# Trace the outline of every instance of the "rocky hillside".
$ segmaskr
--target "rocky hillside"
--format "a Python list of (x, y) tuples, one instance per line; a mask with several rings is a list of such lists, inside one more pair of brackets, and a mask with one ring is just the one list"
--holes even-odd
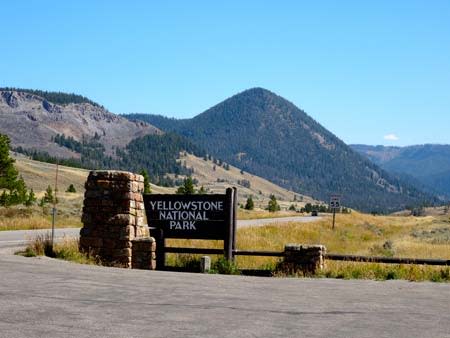
[(367, 211), (380, 211), (385, 212), (401, 209), (408, 205), (420, 204), (426, 201), (435, 201), (434, 197), (390, 175), (378, 166), (356, 152), (292, 103), (269, 91), (261, 88), (254, 88), (238, 94), (220, 103), (192, 119), (182, 120), (165, 119), (160, 116), (135, 115), (128, 118), (143, 120), (163, 129), (180, 133), (208, 151), (208, 153), (248, 172), (265, 178), (288, 189), (322, 200), (328, 200), (331, 193), (339, 193), (343, 195), (343, 203), (351, 207)]
[[(92, 138), (96, 136), (104, 146), (108, 154), (113, 154), (113, 147), (123, 147), (135, 138), (151, 134), (161, 133), (158, 129), (144, 122), (134, 122), (109, 112), (104, 108), (92, 102), (80, 100), (72, 100), (79, 103), (71, 103), (70, 97), (76, 95), (57, 93), (45, 93), (54, 95), (45, 95), (49, 98), (56, 98), (64, 104), (56, 104), (43, 97), (30, 92), (17, 90), (0, 90), (0, 133), (8, 135), (11, 139), (13, 147), (22, 147), (26, 149), (34, 149), (47, 152), (56, 157), (79, 157), (79, 154), (59, 145), (51, 140), (58, 134), (63, 134), (68, 137), (72, 137), (77, 141), (81, 141), (83, 137)], [(60, 100), (66, 94), (65, 100)]]

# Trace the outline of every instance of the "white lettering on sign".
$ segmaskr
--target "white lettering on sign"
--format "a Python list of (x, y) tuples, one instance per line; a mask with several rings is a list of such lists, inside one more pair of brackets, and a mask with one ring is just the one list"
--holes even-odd
[(160, 220), (169, 220), (169, 226), (171, 230), (197, 230), (195, 225), (196, 221), (205, 221), (209, 220), (206, 212), (217, 212), (224, 211), (224, 201), (190, 201), (186, 202), (182, 201), (149, 201), (151, 208), (158, 211)]
[(205, 211), (201, 212), (189, 211), (160, 211), (159, 214), (159, 218), (162, 220), (179, 220), (177, 219), (186, 220), (203, 220), (201, 221), (208, 220), (208, 219)]
[(165, 210), (180, 210), (203, 211), (224, 211), (223, 201), (191, 201), (187, 202), (177, 201), (174, 202), (170, 201), (150, 201), (150, 206), (151, 204), (152, 209)]
[(170, 229), (181, 230), (196, 230), (195, 223), (194, 221), (170, 221), (170, 225), (169, 223)]

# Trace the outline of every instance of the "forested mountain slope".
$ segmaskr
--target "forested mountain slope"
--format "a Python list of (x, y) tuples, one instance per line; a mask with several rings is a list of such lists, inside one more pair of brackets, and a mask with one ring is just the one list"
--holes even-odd
[(365, 145), (352, 145), (351, 147), (388, 171), (412, 178), (421, 183), (424, 187), (441, 195), (446, 199), (450, 199), (450, 145), (425, 144), (427, 145), (421, 145), (402, 147), (369, 146)]
[(435, 198), (392, 176), (370, 161), (356, 152), (292, 103), (269, 91), (261, 88), (253, 88), (231, 97), (192, 119), (178, 120), (149, 115), (133, 115), (128, 117), (148, 122), (159, 128), (176, 132), (190, 139), (210, 154), (247, 171), (263, 177), (286, 188), (327, 201), (331, 193), (339, 193), (343, 195), (344, 204), (361, 210), (386, 212), (401, 209), (409, 205), (415, 205), (427, 202), (436, 202)]

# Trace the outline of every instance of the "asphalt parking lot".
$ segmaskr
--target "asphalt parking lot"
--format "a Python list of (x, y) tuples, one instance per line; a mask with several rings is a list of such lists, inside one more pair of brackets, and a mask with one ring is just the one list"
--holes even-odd
[(27, 258), (13, 255), (3, 252), (0, 256), (0, 338), (60, 337), (306, 337), (450, 337), (450, 284), (414, 283), (403, 281), (376, 282), (372, 281), (350, 281), (326, 279), (265, 278), (132, 270), (82, 265), (45, 258)]

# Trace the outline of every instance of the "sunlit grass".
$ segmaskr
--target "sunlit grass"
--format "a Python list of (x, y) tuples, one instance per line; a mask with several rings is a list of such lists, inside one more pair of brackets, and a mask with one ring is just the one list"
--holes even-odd
[[(446, 236), (450, 230), (450, 221), (447, 217), (425, 217), (373, 216), (354, 212), (349, 215), (337, 215), (336, 229), (331, 229), (331, 220), (327, 218), (319, 219), (312, 223), (300, 223), (296, 222), (266, 225), (259, 227), (245, 227), (237, 230), (237, 248), (241, 250), (283, 251), (287, 243), (310, 244), (321, 244), (326, 246), (328, 253), (394, 257), (450, 259), (450, 239)], [(347, 279), (355, 278), (381, 280), (398, 279), (417, 281), (450, 281), (450, 267), (427, 266), (423, 265), (341, 262), (326, 260), (325, 269), (317, 273), (316, 277), (342, 278)], [(78, 252), (78, 242), (74, 240), (66, 240), (65, 242), (56, 244), (54, 252), (56, 257), (82, 263), (97, 264), (97, 261)], [(236, 264), (241, 269), (264, 269), (275, 270), (280, 258), (249, 256), (236, 256)], [(167, 239), (167, 246), (206, 248), (223, 248), (223, 241)], [(168, 265), (190, 267), (194, 270), (198, 269), (200, 255), (188, 255), (168, 254), (166, 261)], [(22, 224), (27, 223), (30, 228), (41, 226), (47, 229), (51, 223), (49, 216), (40, 216), (31, 214), (17, 214), (11, 219), (22, 219)], [(219, 263), (220, 256), (211, 255), (213, 265)], [(72, 225), (80, 226), (79, 219), (74, 219)], [(68, 226), (70, 218), (65, 218), (63, 227)], [(277, 271), (276, 276), (286, 276), (283, 272)], [(36, 225), (29, 220), (41, 220)], [(35, 243), (38, 250), (42, 243)], [(29, 254), (37, 250), (28, 249)], [(41, 221), (46, 217), (45, 223)]]
[[(13, 230), (24, 230), (47, 229), (51, 228), (52, 226), (51, 208), (44, 209), (36, 207), (34, 208), (0, 208), (0, 231)], [(56, 216), (55, 227), (60, 228), (81, 227), (82, 225), (80, 216), (74, 215), (65, 215), (57, 214)]]
[(50, 232), (46, 234), (37, 236), (28, 244), (24, 250), (17, 252), (17, 254), (28, 257), (43, 256), (47, 256), (55, 258), (74, 262), (82, 264), (91, 264), (100, 265), (100, 260), (96, 257), (91, 256), (93, 255), (88, 255), (79, 251), (79, 243), (78, 239), (70, 238), (66, 238), (59, 242), (54, 244), (53, 249), (51, 243), (51, 237)]
[[(431, 258), (450, 259), (450, 241), (440, 240), (436, 242), (432, 237), (421, 238), (415, 234), (423, 232), (427, 234), (442, 233), (435, 229), (446, 229), (449, 225), (448, 218), (422, 217), (374, 216), (353, 212), (352, 214), (338, 215), (335, 229), (331, 229), (331, 220), (327, 218), (311, 223), (301, 223), (295, 222), (269, 225), (258, 227), (247, 227), (238, 229), (237, 238), (237, 249), (244, 250), (283, 251), (285, 245), (289, 243), (308, 244), (321, 244), (326, 246), (328, 253), (376, 256), (416, 258)], [(402, 279), (419, 281), (423, 280), (442, 281), (449, 281), (449, 267), (435, 267), (419, 265), (405, 265), (347, 262), (336, 262), (327, 260), (325, 269), (316, 276), (320, 277), (382, 279)], [(236, 263), (240, 269), (274, 269), (280, 258), (249, 256), (236, 256)], [(167, 240), (167, 246), (210, 248), (223, 248), (223, 242), (219, 241), (183, 240)], [(168, 262), (177, 265), (182, 263), (177, 255), (168, 255)]]
[(286, 211), (270, 212), (266, 210), (257, 209), (253, 210), (238, 209), (238, 213), (237, 217), (239, 220), (260, 219), (272, 218), (289, 217), (296, 216), (300, 216), (303, 215), (294, 211)]

